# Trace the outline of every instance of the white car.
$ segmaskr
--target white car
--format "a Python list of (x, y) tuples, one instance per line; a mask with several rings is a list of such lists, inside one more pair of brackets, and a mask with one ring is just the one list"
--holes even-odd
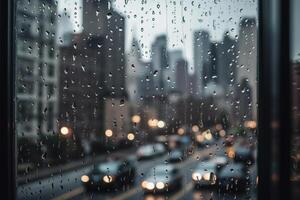
[(141, 186), (145, 193), (159, 193), (171, 191), (178, 190), (181, 188), (182, 184), (182, 176), (178, 169), (173, 165), (167, 164), (169, 165), (159, 165), (155, 167), (151, 168), (146, 177), (141, 183)]
[(164, 154), (166, 151), (166, 150), (165, 146), (159, 143), (155, 143), (157, 144), (149, 144), (139, 147), (137, 151), (137, 159), (140, 160), (149, 159), (154, 157), (157, 156)]

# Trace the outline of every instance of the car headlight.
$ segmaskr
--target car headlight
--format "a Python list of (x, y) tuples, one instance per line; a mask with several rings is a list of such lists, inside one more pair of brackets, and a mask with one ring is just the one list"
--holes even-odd
[(147, 181), (143, 181), (141, 184), (142, 188), (146, 189), (147, 187), (148, 182)]
[(192, 174), (192, 178), (194, 181), (198, 181), (202, 179), (202, 175), (199, 173), (196, 172)]
[(142, 187), (145, 189), (149, 190), (153, 190), (155, 188), (155, 184), (151, 182), (143, 181), (142, 183)]
[(156, 184), (156, 188), (159, 189), (163, 189), (165, 186), (166, 185), (162, 182), (157, 182)]
[(211, 180), (210, 179), (210, 175), (212, 174), (209, 173), (207, 173), (203, 175), (203, 179), (207, 181)]
[(103, 176), (102, 180), (106, 183), (111, 183), (113, 181), (114, 177), (109, 175), (104, 175), (106, 176)]
[(89, 181), (89, 176), (85, 175), (84, 175), (82, 176), (81, 177), (81, 181), (85, 183)]

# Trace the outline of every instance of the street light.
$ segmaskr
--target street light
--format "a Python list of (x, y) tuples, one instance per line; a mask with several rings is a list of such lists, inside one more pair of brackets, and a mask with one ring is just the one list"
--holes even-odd
[(70, 133), (70, 129), (69, 128), (64, 126), (65, 127), (61, 127), (60, 132), (62, 135), (68, 135)]
[(182, 128), (179, 128), (177, 131), (177, 132), (179, 135), (183, 135), (185, 132), (186, 131)]
[(140, 123), (141, 119), (142, 118), (138, 115), (134, 115), (134, 117), (133, 115), (131, 119), (133, 123)]
[(132, 133), (128, 133), (127, 138), (127, 139), (131, 141), (135, 139), (135, 135)]
[(110, 129), (107, 129), (105, 132), (106, 137), (112, 137), (113, 133), (114, 132)]

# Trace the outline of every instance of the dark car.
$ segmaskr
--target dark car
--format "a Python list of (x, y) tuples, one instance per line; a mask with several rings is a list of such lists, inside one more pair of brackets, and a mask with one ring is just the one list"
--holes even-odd
[(139, 147), (137, 151), (137, 159), (140, 160), (144, 160), (149, 159), (163, 154), (167, 151), (166, 150), (165, 146), (159, 143), (154, 143), (156, 144), (150, 144)]
[(183, 151), (178, 149), (177, 149), (170, 151), (168, 158), (168, 162), (171, 163), (175, 163), (183, 161), (185, 159)]
[(114, 191), (114, 190), (134, 183), (135, 177), (135, 172), (136, 170), (132, 161), (126, 160), (115, 160), (99, 164), (89, 173), (85, 175), (81, 176), (81, 181), (86, 190), (89, 191), (95, 190), (102, 191)]
[(159, 165), (155, 167), (151, 168), (149, 172), (145, 178), (141, 183), (141, 186), (145, 193), (159, 193), (177, 190), (181, 188), (182, 184), (182, 176), (178, 169), (172, 165), (168, 164), (170, 165)]
[(232, 193), (242, 192), (246, 190), (249, 186), (250, 184), (249, 175), (247, 175), (247, 171), (244, 165), (245, 164), (237, 163), (232, 163), (234, 164), (229, 164), (223, 167), (218, 175), (218, 188), (219, 188), (224, 191)]
[(254, 163), (255, 161), (255, 160), (252, 150), (248, 148), (244, 147), (236, 147), (235, 150), (234, 161), (236, 162), (240, 162), (246, 164), (246, 165), (250, 165)]

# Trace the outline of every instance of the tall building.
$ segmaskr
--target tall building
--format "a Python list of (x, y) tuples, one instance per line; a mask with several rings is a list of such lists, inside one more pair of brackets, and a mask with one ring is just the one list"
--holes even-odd
[(236, 81), (236, 76), (237, 56), (237, 47), (236, 41), (229, 36), (228, 32), (227, 31), (224, 35), (223, 40), (220, 45), (220, 49), (218, 52), (217, 58), (218, 62), (217, 67), (217, 81), (219, 85), (223, 87), (224, 91), (227, 93), (231, 90), (232, 90), (235, 85)]
[(131, 48), (127, 55), (126, 60), (127, 67), (126, 68), (126, 88), (130, 101), (135, 102), (137, 102), (140, 98), (140, 97), (144, 95), (144, 88), (148, 81), (144, 80), (145, 74), (149, 75), (150, 68), (147, 64), (147, 63), (142, 60), (140, 46), (138, 41), (134, 36), (132, 40)]
[(166, 71), (164, 75), (164, 82), (166, 82), (165, 86), (167, 91), (169, 92), (173, 90), (175, 90), (174, 89), (176, 85), (176, 67), (178, 63), (183, 57), (182, 51), (180, 50), (174, 50), (168, 52), (168, 59), (169, 67)]
[(193, 41), (194, 45), (194, 71), (197, 81), (197, 85), (196, 94), (197, 92), (200, 97), (203, 94), (204, 84), (206, 84), (205, 80), (203, 80), (204, 76), (203, 75), (203, 71), (205, 67), (209, 65), (209, 59), (210, 41), (210, 37), (209, 32), (208, 32), (204, 30), (200, 30), (195, 32)]
[[(110, 122), (108, 122), (120, 117), (120, 113), (116, 112), (110, 111), (111, 103), (115, 101), (127, 101), (127, 94), (125, 84), (126, 69), (124, 56), (125, 24), (124, 17), (113, 10), (108, 0), (101, 1), (95, 0), (83, 0), (83, 29), (81, 33), (72, 36), (72, 41), (70, 45), (61, 47), (61, 64), (60, 69), (61, 73), (60, 114), (60, 126), (67, 126), (71, 128), (76, 136), (82, 140), (94, 140), (98, 142), (102, 139), (105, 141), (105, 129), (111, 129)], [(126, 111), (123, 116), (126, 120), (129, 118)], [(106, 112), (110, 112), (109, 116)]]
[[(246, 120), (252, 119), (257, 120), (257, 111), (256, 113), (257, 107), (256, 108), (257, 100), (257, 26), (255, 18), (245, 18), (241, 20), (240, 25), (239, 35), (238, 42), (238, 50), (239, 52), (238, 57), (237, 76), (237, 80), (240, 86), (245, 80), (251, 91), (250, 96), (245, 98), (250, 98), (250, 104), (247, 105), (247, 109), (249, 109), (249, 115), (245, 116), (241, 116)], [(244, 90), (240, 87), (237, 87), (237, 90)], [(236, 92), (237, 94), (240, 92)]]
[(154, 80), (154, 87), (158, 89), (155, 91), (159, 94), (165, 90), (165, 85), (167, 81), (166, 79), (165, 81), (165, 74), (168, 68), (167, 47), (167, 40), (166, 35), (162, 35), (157, 37), (152, 45), (151, 60), (152, 58), (152, 65)]
[(104, 58), (106, 55), (105, 48), (99, 48), (98, 45), (104, 46), (105, 45), (103, 37), (91, 37), (83, 33), (72, 35), (72, 43), (68, 46), (61, 46), (60, 50), (61, 54), (60, 69), (60, 75), (61, 73), (60, 82), (61, 87), (60, 90), (60, 127), (67, 127), (72, 130), (75, 136), (80, 139), (88, 138), (92, 133), (97, 134), (104, 129), (101, 122), (104, 120), (103, 115), (103, 98), (108, 92), (104, 86), (105, 85), (104, 80), (106, 63)]
[(49, 134), (57, 131), (57, 127), (56, 123), (58, 110), (58, 91), (59, 87), (58, 52), (55, 35), (57, 26), (56, 6), (55, 1), (50, 1), (35, 0), (31, 1), (17, 1), (16, 12), (16, 85), (16, 112), (17, 118), (16, 129), (18, 136), (33, 137), (38, 137), (39, 134)]
[(182, 59), (178, 61), (176, 68), (176, 91), (177, 91), (183, 96), (187, 96), (189, 93), (189, 81), (188, 66), (188, 62), (186, 60)]
[(125, 45), (125, 19), (122, 15), (117, 12), (113, 10), (110, 0), (83, 0), (83, 32), (90, 36), (97, 37), (103, 37), (105, 45), (103, 48), (100, 44), (98, 48), (102, 48), (106, 52), (105, 61), (105, 68), (106, 72), (105, 87), (110, 91), (111, 95), (118, 96), (126, 96), (125, 83), (125, 77), (126, 71), (124, 51)]
[(208, 53), (208, 61), (204, 63), (203, 67), (202, 76), (202, 81), (204, 89), (204, 94), (208, 85), (211, 83), (217, 84), (218, 82), (218, 71), (219, 63), (222, 61), (218, 58), (220, 58), (221, 47), (219, 42), (212, 42), (211, 41), (210, 46)]

